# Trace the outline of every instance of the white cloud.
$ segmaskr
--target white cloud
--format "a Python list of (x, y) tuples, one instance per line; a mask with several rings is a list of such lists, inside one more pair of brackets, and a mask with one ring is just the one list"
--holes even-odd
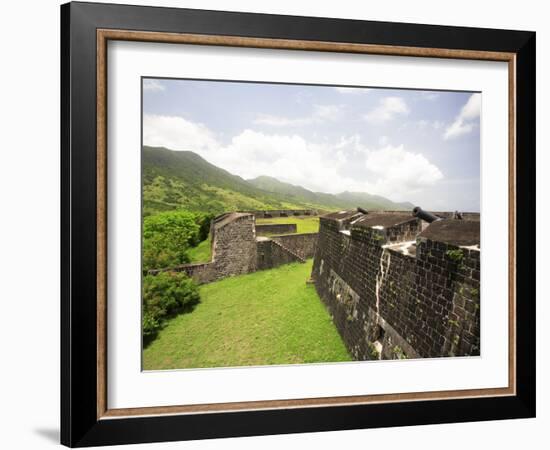
[(323, 121), (333, 121), (339, 119), (342, 115), (342, 107), (339, 105), (314, 105), (314, 111), (313, 116), (317, 119)]
[(405, 150), (403, 145), (395, 147), (388, 145), (388, 146), (369, 152), (366, 157), (365, 166), (370, 173), (374, 174), (374, 179), (371, 184), (374, 192), (382, 192), (395, 198), (400, 199), (404, 199), (412, 193), (417, 192), (425, 188), (433, 185), (440, 180), (443, 179), (443, 175), (439, 168), (433, 164), (424, 156), (418, 153), (413, 153)]
[(464, 120), (459, 118), (455, 120), (452, 124), (447, 127), (443, 136), (445, 140), (453, 139), (469, 133), (474, 129), (473, 123), (464, 122)]
[(461, 111), (461, 115), (464, 120), (471, 120), (476, 118), (480, 116), (481, 106), (481, 94), (472, 94), (464, 106)]
[(215, 149), (220, 146), (214, 135), (206, 126), (189, 121), (181, 117), (175, 116), (145, 115), (143, 119), (143, 141), (145, 145), (154, 146), (160, 146), (175, 150), (190, 150), (199, 153), (202, 151)]
[(290, 135), (268, 134), (247, 129), (232, 139), (230, 144), (211, 156), (212, 162), (224, 168), (245, 178), (252, 178), (262, 175), (272, 176), (284, 181), (303, 186), (313, 190), (322, 191), (326, 190), (327, 179), (335, 180), (335, 184), (341, 183), (341, 177), (337, 173), (338, 169), (345, 161), (342, 154), (337, 152), (330, 152), (328, 146), (310, 142), (297, 135)]
[(314, 124), (318, 124), (323, 122), (336, 120), (342, 116), (342, 107), (339, 105), (314, 105), (312, 114), (308, 116), (302, 117), (290, 118), (285, 116), (263, 115), (258, 116), (254, 121), (255, 124), (261, 125), (265, 125), (273, 127), (293, 127), (304, 126)]
[(377, 106), (363, 117), (369, 122), (378, 123), (385, 122), (393, 119), (399, 115), (408, 115), (410, 111), (409, 108), (403, 99), (399, 97), (391, 96), (393, 97), (388, 97), (382, 98)]
[(346, 87), (335, 87), (334, 89), (338, 92), (342, 94), (365, 94), (372, 90), (371, 88), (366, 88)]
[[(337, 193), (344, 191), (366, 192), (383, 195), (396, 200), (408, 200), (411, 193), (421, 191), (443, 178), (441, 171), (421, 154), (407, 151), (404, 146), (391, 147), (386, 139), (381, 139), (379, 148), (370, 149), (363, 145), (358, 135), (342, 136), (335, 142), (312, 142), (297, 134), (275, 134), (246, 129), (236, 135), (227, 143), (222, 143), (220, 138), (203, 125), (194, 123), (180, 117), (145, 115), (144, 120), (144, 145), (162, 146), (175, 150), (190, 150), (199, 154), (211, 163), (243, 178), (252, 178), (262, 175), (271, 176), (283, 181), (302, 186), (315, 191)], [(364, 167), (358, 172), (352, 169)]]
[(445, 140), (456, 138), (469, 133), (478, 125), (477, 119), (479, 118), (481, 110), (481, 94), (472, 94), (452, 124), (447, 127), (443, 136)]
[(144, 79), (143, 82), (143, 90), (146, 91), (154, 92), (165, 91), (165, 87), (160, 81), (152, 79)]

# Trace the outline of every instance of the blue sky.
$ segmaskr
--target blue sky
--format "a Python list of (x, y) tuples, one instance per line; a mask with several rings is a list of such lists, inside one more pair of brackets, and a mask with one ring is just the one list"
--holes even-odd
[(339, 193), (344, 191), (365, 192), (382, 195), (396, 201), (408, 201), (428, 209), (441, 210), (480, 211), (480, 121), (481, 95), (476, 93), (295, 85), (189, 80), (143, 79), (143, 137), (145, 145), (162, 146), (175, 150), (192, 150), (210, 162), (246, 179), (266, 175), (319, 192)]

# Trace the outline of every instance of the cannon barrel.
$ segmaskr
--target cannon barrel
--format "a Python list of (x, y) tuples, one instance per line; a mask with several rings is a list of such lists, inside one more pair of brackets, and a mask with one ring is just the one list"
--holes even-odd
[(429, 223), (431, 223), (435, 221), (441, 220), (441, 218), (434, 215), (426, 211), (425, 211), (420, 207), (416, 206), (412, 211), (413, 215), (414, 216), (423, 220)]

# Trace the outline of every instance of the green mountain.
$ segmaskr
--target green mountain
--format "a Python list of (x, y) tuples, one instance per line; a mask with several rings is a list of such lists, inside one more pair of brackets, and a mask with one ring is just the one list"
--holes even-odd
[(260, 176), (256, 178), (247, 180), (248, 182), (256, 187), (273, 194), (278, 194), (282, 195), (290, 201), (301, 203), (305, 201), (312, 204), (324, 205), (324, 209), (332, 210), (341, 209), (349, 207), (355, 207), (359, 205), (350, 206), (348, 202), (342, 200), (331, 194), (323, 193), (313, 192), (302, 187), (279, 181), (278, 179), (267, 176)]
[(323, 205), (312, 204), (306, 201), (295, 203), (287, 200), (284, 195), (267, 192), (256, 187), (241, 178), (211, 164), (195, 153), (188, 151), (172, 151), (165, 148), (144, 146), (142, 154), (143, 215), (147, 215), (164, 210), (185, 209), (192, 211), (212, 213), (216, 214), (231, 210), (284, 209), (323, 208)]
[(251, 184), (266, 191), (283, 195), (290, 200), (295, 201), (306, 200), (312, 203), (326, 205), (328, 209), (338, 209), (351, 208), (359, 206), (369, 210), (410, 210), (415, 206), (409, 202), (397, 203), (392, 201), (384, 197), (361, 192), (345, 192), (334, 195), (325, 193), (313, 192), (302, 187), (283, 182), (271, 177), (265, 176), (261, 176), (247, 181)]
[[(363, 192), (350, 192), (346, 191), (336, 195), (340, 199), (347, 202), (362, 206), (367, 209), (384, 210), (392, 211), (390, 210), (412, 210), (416, 206), (409, 202), (394, 202), (384, 197)], [(368, 206), (363, 206), (364, 205), (370, 205)]]
[(395, 203), (382, 197), (361, 193), (344, 193), (336, 195), (312, 192), (302, 187), (284, 183), (269, 177), (259, 177), (253, 180), (245, 180), (222, 169), (208, 162), (200, 156), (190, 151), (172, 151), (165, 148), (144, 146), (142, 154), (143, 215), (149, 215), (161, 211), (177, 209), (218, 214), (226, 211), (237, 210), (298, 209), (318, 209), (328, 211), (362, 206), (366, 209), (409, 209), (413, 206)]

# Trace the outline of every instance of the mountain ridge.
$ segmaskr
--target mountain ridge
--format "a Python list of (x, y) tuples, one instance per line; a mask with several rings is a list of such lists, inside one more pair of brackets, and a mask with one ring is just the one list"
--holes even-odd
[(148, 215), (167, 210), (182, 209), (198, 212), (217, 214), (232, 210), (304, 209), (316, 209), (324, 211), (331, 211), (356, 207), (374, 210), (387, 209), (397, 209), (401, 210), (413, 208), (411, 203), (397, 203), (383, 197), (365, 193), (354, 193), (344, 192), (336, 195), (311, 191), (303, 187), (283, 182), (273, 177), (261, 176), (251, 180), (247, 180), (209, 162), (201, 156), (191, 151), (175, 151), (162, 147), (144, 146), (142, 150), (142, 174), (143, 214)]
[(353, 192), (345, 191), (337, 194), (333, 194), (311, 191), (301, 186), (283, 182), (276, 178), (268, 176), (262, 175), (255, 178), (245, 180), (257, 187), (270, 192), (278, 193), (288, 195), (293, 197), (297, 196), (301, 196), (311, 201), (320, 202), (327, 204), (333, 204), (337, 209), (343, 206), (350, 207), (362, 206), (366, 209), (408, 210), (414, 207), (413, 203), (405, 202), (394, 202), (382, 196), (371, 194), (364, 192)]

